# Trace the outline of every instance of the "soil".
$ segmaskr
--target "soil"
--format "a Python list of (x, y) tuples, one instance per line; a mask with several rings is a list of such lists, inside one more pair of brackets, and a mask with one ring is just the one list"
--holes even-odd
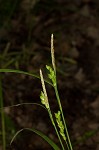
[[(57, 75), (58, 87), (62, 105), (68, 128), (69, 133), (72, 141), (74, 150), (99, 150), (99, 16), (99, 1), (97, 0), (91, 1), (93, 0), (66, 0), (52, 0), (48, 1), (44, 0), (40, 1), (40, 0), (34, 2), (30, 4), (29, 0), (23, 0), (20, 5), (20, 8), (16, 11), (11, 19), (11, 29), (7, 30), (0, 30), (1, 35), (0, 38), (2, 41), (0, 47), (3, 49), (6, 45), (7, 41), (11, 43), (9, 50), (9, 53), (16, 52), (25, 52), (21, 55), (22, 59), (17, 58), (17, 60), (8, 68), (18, 68), (18, 69), (39, 74), (39, 69), (42, 68), (46, 79), (45, 65), (51, 63), (50, 58), (50, 36), (52, 32), (54, 35), (54, 40), (55, 52), (57, 71)], [(3, 84), (4, 102), (4, 106), (8, 106), (23, 103), (40, 103), (40, 99), (39, 96), (42, 89), (41, 85), (40, 80), (32, 77), (20, 74), (10, 73), (4, 73), (3, 76)], [(12, 119), (15, 128), (15, 132), (20, 129), (25, 128), (35, 128), (43, 132), (59, 144), (58, 140), (50, 121), (48, 114), (44, 109), (39, 106), (31, 104), (24, 104), (20, 106), (11, 107), (7, 107), (4, 109), (6, 114)], [(45, 142), (39, 137), (33, 133), (29, 131), (23, 131), (20, 136), (15, 139), (11, 146), (9, 145), (11, 137), (9, 139), (9, 132), (7, 137), (8, 141), (8, 145), (7, 149), (18, 150), (51, 150), (52, 148)], [(58, 108), (53, 88), (46, 84), (50, 103), (53, 112), (57, 112)], [(31, 10), (29, 14), (27, 10)]]

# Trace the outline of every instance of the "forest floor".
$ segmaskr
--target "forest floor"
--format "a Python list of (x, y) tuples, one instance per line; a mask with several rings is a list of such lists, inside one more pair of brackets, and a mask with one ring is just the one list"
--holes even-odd
[[(1, 63), (1, 68), (8, 68), (19, 69), (24, 71), (33, 72), (39, 75), (39, 69), (42, 68), (46, 79), (46, 73), (45, 66), (46, 64), (50, 65), (51, 61), (50, 54), (50, 37), (52, 32), (54, 35), (54, 40), (55, 52), (57, 71), (57, 75), (58, 87), (62, 105), (67, 124), (74, 150), (99, 150), (99, 1), (97, 0), (93, 1), (89, 0), (74, 0), (73, 2), (70, 0), (65, 1), (63, 0), (54, 0), (48, 1), (44, 0), (35, 2), (30, 4), (30, 2), (23, 0), (10, 19), (10, 28), (7, 24), (5, 27), (0, 28), (0, 55), (3, 56), (8, 46), (8, 51), (5, 57), (2, 57)], [(11, 146), (9, 145), (12, 135), (19, 129), (29, 127), (29, 128), (33, 127), (43, 132), (51, 138), (58, 144), (58, 141), (56, 136), (52, 125), (48, 116), (47, 112), (38, 106), (34, 105), (23, 105), (9, 108), (8, 106), (4, 110), (6, 115), (7, 141), (8, 146), (7, 149), (18, 150), (51, 150), (51, 147), (39, 137), (33, 133), (25, 131), (13, 142)], [(24, 103), (40, 103), (40, 99), (39, 96), (42, 89), (41, 85), (40, 80), (25, 75), (12, 73), (3, 73), (3, 80), (4, 106), (14, 105)], [(48, 93), (49, 99), (53, 112), (57, 112), (58, 108), (53, 88), (46, 84)], [(2, 145), (0, 148), (2, 149)]]

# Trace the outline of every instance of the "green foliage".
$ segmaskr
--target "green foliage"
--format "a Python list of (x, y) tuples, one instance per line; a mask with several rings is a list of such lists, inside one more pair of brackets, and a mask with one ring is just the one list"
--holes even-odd
[(78, 138), (76, 142), (73, 144), (76, 145), (80, 143), (84, 142), (90, 138), (95, 135), (99, 132), (99, 129), (95, 129), (97, 130), (93, 130), (85, 132), (82, 136)]
[(48, 137), (43, 133), (42, 132), (32, 128), (31, 129), (29, 128), (26, 128), (19, 130), (15, 135), (11, 141), (11, 143), (12, 143), (18, 134), (24, 130), (28, 130), (33, 132), (40, 136), (41, 137), (47, 142), (48, 142), (51, 147), (55, 150), (60, 150), (60, 148)]
[[(56, 72), (55, 62), (54, 53), (53, 38), (53, 34), (51, 37), (51, 52), (52, 64), (53, 68), (49, 67), (51, 66), (46, 66), (46, 67), (49, 72), (48, 77), (51, 79), (52, 83), (51, 85), (54, 87), (55, 92), (57, 101), (59, 106), (59, 110), (58, 113), (55, 114), (56, 118), (56, 121), (60, 130), (59, 132), (58, 130), (54, 120), (53, 115), (50, 108), (50, 105), (49, 105), (47, 93), (44, 80), (43, 75), (41, 69), (40, 71), (40, 75), (43, 91), (42, 93), (41, 91), (40, 99), (41, 97), (41, 102), (45, 107), (47, 110), (52, 123), (52, 126), (53, 124), (55, 130), (61, 146), (62, 150), (65, 150), (65, 144), (64, 146), (62, 140), (60, 136), (61, 135), (64, 140), (65, 140), (67, 148), (69, 149), (67, 150), (73, 150), (72, 147), (72, 146), (69, 136), (65, 121), (62, 109), (61, 102), (59, 96), (57, 87)], [(59, 147), (52, 141), (46, 136), (42, 133), (34, 129), (28, 129), (34, 132), (40, 136), (52, 146), (55, 150), (59, 149)], [(39, 78), (39, 77), (34, 74), (29, 73), (22, 71), (18, 70), (4, 69), (0, 69), (0, 72), (7, 72), (22, 73), (27, 75), (31, 75), (31, 76)], [(4, 126), (5, 120), (4, 122), (5, 118), (3, 113), (2, 114), (2, 121), (3, 125), (2, 123), (3, 142), (4, 150), (6, 149), (5, 136), (5, 124)], [(2, 101), (2, 106), (1, 104), (2, 112), (3, 112), (3, 100), (1, 97)], [(14, 137), (20, 133), (20, 131), (23, 131), (21, 130), (19, 131), (18, 131), (16, 135)], [(59, 115), (62, 114), (62, 117)], [(1, 96), (2, 98), (2, 94), (1, 92)], [(49, 83), (48, 81), (45, 82)], [(13, 141), (14, 138), (11, 140)], [(65, 135), (66, 132), (66, 137)]]
[[(40, 78), (38, 75), (31, 73), (25, 72), (20, 70), (6, 69), (0, 69), (0, 72), (9, 72), (23, 74), (31, 76), (36, 78), (41, 79), (42, 86), (43, 92), (42, 90), (40, 96), (41, 102), (41, 104), (36, 104), (46, 109), (48, 113), (53, 126), (55, 130), (57, 136), (59, 140), (60, 145), (62, 150), (65, 150), (66, 148), (69, 150), (73, 150), (72, 145), (67, 128), (67, 127), (64, 116), (62, 108), (61, 102), (58, 91), (57, 86), (56, 71), (54, 54), (54, 50), (53, 43), (50, 44), (52, 44), (51, 48), (52, 67), (51, 67), (47, 65), (46, 64), (46, 68), (48, 72), (48, 76), (52, 83), (46, 80), (44, 80), (42, 71), (40, 69)], [(2, 136), (3, 146), (3, 150), (6, 150), (6, 138), (7, 134), (6, 131), (11, 133), (11, 135), (12, 137), (15, 132), (15, 127), (12, 120), (6, 115), (4, 114), (3, 107), (3, 100), (2, 89), (2, 85), (0, 81), (0, 106), (2, 125), (2, 132), (0, 132), (1, 136)], [(55, 114), (55, 117), (53, 117), (53, 114), (50, 108), (50, 106), (49, 102), (45, 85), (45, 82), (51, 85), (54, 89), (55, 90), (56, 98), (59, 108), (57, 113), (53, 113)], [(33, 132), (40, 136), (41, 137), (46, 141), (48, 142), (51, 147), (55, 150), (60, 150), (59, 146), (55, 144), (55, 142), (50, 139), (50, 138), (40, 131), (37, 130), (32, 128), (31, 129), (27, 128), (23, 129), (22, 129), (17, 132), (12, 139), (11, 142), (12, 143), (14, 139), (15, 139), (18, 134), (24, 130), (28, 130)], [(91, 131), (93, 132), (87, 132), (79, 139), (78, 139), (77, 143), (85, 140), (95, 134), (97, 132)], [(1, 58), (3, 59), (7, 54), (8, 48), (6, 48)], [(25, 104), (24, 102), (23, 104), (20, 104), (11, 106), (9, 107), (19, 106)], [(65, 141), (65, 145), (64, 143), (63, 141)], [(53, 42), (53, 40), (50, 41)], [(4, 125), (7, 124), (7, 126)], [(52, 35), (51, 37), (53, 37)], [(26, 104), (28, 104), (27, 102)], [(34, 103), (33, 105), (35, 105)], [(57, 126), (56, 124), (57, 122)]]
[(10, 47), (10, 43), (7, 43), (7, 44), (4, 50), (2, 50), (4, 51), (0, 53), (0, 67), (2, 68), (6, 68), (10, 66), (15, 60), (15, 59), (8, 56), (8, 52)]
[[(6, 140), (5, 138), (6, 142), (6, 148), (8, 144), (9, 146), (9, 141), (11, 141), (12, 137), (15, 135), (16, 131), (15, 123), (14, 122), (11, 118), (12, 117), (8, 116), (5, 112), (4, 116), (5, 120), (5, 124), (6, 136)], [(1, 135), (2, 137), (2, 134)]]
[(3, 98), (2, 85), (2, 77), (0, 74), (0, 104), (1, 112), (0, 110), (1, 116), (1, 121), (2, 135), (2, 140), (3, 146), (3, 150), (6, 150), (6, 137), (5, 124), (4, 110), (3, 107)]
[[(6, 130), (6, 137), (5, 137), (5, 140), (6, 140), (6, 147), (8, 146), (10, 141), (11, 141), (12, 138), (15, 134), (17, 132), (14, 121), (11, 119), (11, 117), (6, 114), (4, 116), (5, 117), (5, 130)], [(3, 132), (2, 132), (2, 129), (0, 128), (0, 145), (4, 144), (2, 143)], [(4, 146), (3, 146), (4, 147)], [(4, 148), (3, 149), (4, 149)]]

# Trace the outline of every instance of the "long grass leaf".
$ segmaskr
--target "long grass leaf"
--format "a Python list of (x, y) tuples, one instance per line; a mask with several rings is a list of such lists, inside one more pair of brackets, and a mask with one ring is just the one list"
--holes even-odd
[[(40, 79), (40, 76), (36, 75), (36, 74), (23, 71), (19, 70), (9, 69), (0, 69), (0, 72), (5, 73), (3, 72), (11, 73), (15, 73), (28, 75), (36, 78)], [(45, 82), (51, 85), (52, 87), (53, 85), (47, 80), (45, 80)]]
[(3, 146), (3, 150), (6, 150), (6, 138), (5, 125), (5, 120), (3, 106), (3, 100), (2, 87), (2, 76), (0, 74), (0, 101), (1, 113), (1, 117), (2, 131), (2, 138)]
[[(9, 108), (18, 107), (24, 105), (36, 105), (41, 107), (47, 110), (44, 106), (38, 103), (20, 103), (16, 104), (8, 106), (4, 106), (3, 109), (5, 108)], [(2, 109), (0, 106), (0, 111)]]
[(28, 128), (24, 128), (24, 129), (19, 130), (12, 139), (10, 144), (12, 144), (12, 143), (18, 134), (22, 132), (23, 130), (27, 130), (31, 131), (35, 133), (41, 137), (47, 142), (48, 142), (51, 147), (53, 147), (54, 150), (60, 150), (60, 148), (48, 137), (43, 133), (42, 132), (37, 130), (33, 128), (32, 129)]

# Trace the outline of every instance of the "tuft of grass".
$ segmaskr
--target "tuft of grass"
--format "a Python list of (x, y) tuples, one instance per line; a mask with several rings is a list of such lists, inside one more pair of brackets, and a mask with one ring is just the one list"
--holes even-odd
[[(20, 73), (41, 79), (42, 87), (41, 95), (40, 96), (41, 102), (40, 106), (44, 107), (48, 113), (49, 115), (49, 117), (54, 128), (57, 136), (59, 140), (60, 145), (62, 150), (65, 150), (67, 146), (67, 149), (69, 150), (73, 150), (72, 145), (67, 128), (67, 127), (64, 116), (62, 108), (61, 101), (59, 95), (57, 86), (56, 69), (55, 61), (54, 50), (53, 37), (53, 33), (51, 36), (51, 53), (52, 67), (47, 65), (46, 64), (46, 68), (48, 72), (48, 77), (50, 80), (51, 81), (44, 80), (42, 71), (40, 68), (40, 77), (37, 76), (37, 75), (30, 73), (18, 70), (6, 69), (0, 69), (0, 72), (7, 72)], [(58, 112), (53, 114), (51, 110), (48, 97), (47, 92), (45, 85), (45, 82), (53, 86), (56, 95), (56, 99), (59, 107)], [(30, 130), (34, 132), (35, 133), (40, 136), (51, 145), (52, 148), (56, 150), (60, 150), (60, 148), (59, 146), (55, 144), (55, 142), (50, 139), (50, 138), (40, 131), (36, 130), (32, 128), (32, 129), (25, 128), (26, 130)], [(2, 84), (0, 89), (1, 93), (0, 92), (1, 102), (1, 106), (2, 114), (1, 112), (2, 122), (2, 128), (3, 142), (4, 150), (6, 149), (5, 132), (5, 123), (4, 118), (3, 105), (2, 88)], [(18, 131), (12, 139), (11, 142), (12, 143), (13, 141), (19, 133), (23, 131), (25, 129), (22, 129)], [(13, 105), (12, 107), (14, 107)], [(65, 145), (64, 143), (65, 141)], [(6, 54), (6, 51), (5, 52)]]
[[(70, 138), (69, 133), (67, 127), (66, 121), (65, 120), (63, 111), (60, 98), (58, 91), (57, 78), (57, 68), (55, 64), (54, 48), (53, 39), (53, 33), (51, 36), (51, 54), (52, 66), (45, 65), (48, 73), (48, 77), (50, 81), (44, 79), (43, 74), (41, 68), (40, 71), (40, 76), (37, 75), (32, 73), (26, 72), (20, 70), (6, 69), (0, 69), (0, 73), (5, 72), (9, 72), (22, 74), (31, 76), (36, 78), (41, 79), (42, 89), (40, 96), (41, 101), (40, 105), (39, 103), (26, 103), (18, 104), (10, 106), (8, 107), (15, 107), (23, 105), (29, 105), (27, 104), (33, 105), (37, 105), (45, 109), (49, 115), (49, 117), (54, 128), (58, 139), (60, 144), (60, 146), (59, 146), (52, 140), (46, 135), (40, 131), (37, 130), (33, 128), (29, 129), (30, 128), (24, 128), (20, 130), (17, 132), (16, 133), (12, 139), (11, 142), (12, 143), (19, 133), (20, 133), (25, 130), (28, 130), (33, 132), (41, 137), (47, 142), (48, 142), (51, 147), (55, 150), (65, 150), (67, 147), (67, 150), (73, 150), (73, 145), (77, 144), (84, 141), (89, 138), (95, 134), (99, 131), (99, 129), (95, 131), (86, 132), (82, 137), (78, 139), (76, 143), (72, 144)], [(0, 109), (1, 115), (2, 131), (0, 134), (2, 136), (3, 150), (6, 150), (6, 145), (7, 133), (6, 135), (7, 127), (5, 130), (5, 125), (6, 117), (4, 113), (3, 99), (2, 86), (2, 74), (0, 74)], [(57, 112), (52, 113), (52, 110), (51, 110), (48, 96), (45, 84), (46, 83), (52, 86), (54, 89), (56, 96), (56, 100), (58, 105), (58, 109)], [(4, 65), (2, 64), (2, 60), (6, 57), (10, 45), (9, 42), (3, 53), (1, 58), (1, 62), (2, 68)], [(13, 126), (10, 119), (8, 118), (7, 117), (8, 123), (6, 124), (10, 123), (9, 126), (12, 126)], [(15, 134), (15, 129), (12, 127), (14, 132)]]
[[(46, 70), (47, 69), (49, 73), (48, 72), (48, 76), (51, 81), (56, 95), (56, 99), (59, 107), (59, 109), (57, 113), (55, 113), (55, 116), (56, 120), (54, 121), (52, 113), (50, 109), (50, 105), (48, 101), (48, 98), (45, 86), (43, 75), (41, 69), (40, 72), (41, 82), (42, 84), (43, 92), (41, 92), (41, 102), (44, 106), (45, 104), (45, 106), (47, 110), (53, 126), (54, 126), (54, 128), (58, 137), (59, 141), (61, 145), (62, 150), (65, 150), (65, 145), (64, 145), (62, 140), (64, 140), (66, 144), (68, 150), (73, 150), (71, 142), (67, 128), (66, 122), (64, 116), (62, 107), (61, 102), (58, 91), (57, 83), (56, 70), (55, 60), (54, 51), (53, 37), (53, 33), (51, 36), (51, 53), (52, 67), (48, 66), (46, 66)], [(57, 126), (56, 124), (55, 122), (57, 122)], [(58, 125), (58, 129), (57, 127)]]

